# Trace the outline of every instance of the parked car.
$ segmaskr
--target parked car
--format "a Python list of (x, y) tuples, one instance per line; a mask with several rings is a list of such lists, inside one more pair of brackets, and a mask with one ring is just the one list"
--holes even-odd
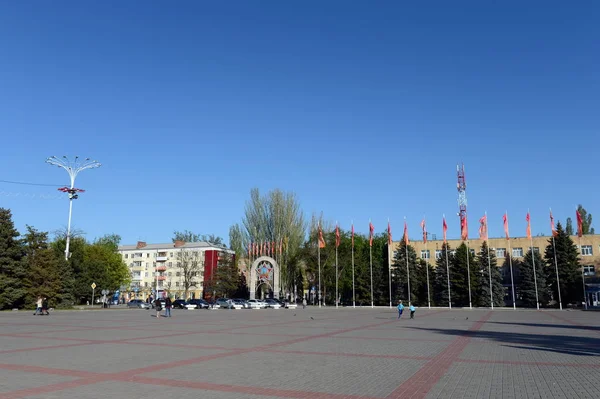
[(208, 309), (210, 305), (205, 300), (201, 299), (191, 299), (185, 303), (186, 310), (187, 309)]
[(182, 299), (178, 299), (172, 302), (172, 307), (175, 309), (185, 309), (186, 301)]
[(280, 302), (274, 299), (267, 299), (265, 300), (266, 306), (267, 308), (276, 309), (280, 309), (282, 306)]
[(218, 308), (222, 308), (229, 309), (231, 306), (231, 300), (227, 298), (220, 298), (216, 300), (215, 306)]
[(297, 303), (295, 302), (285, 302), (285, 308), (288, 309), (297, 309)]
[(133, 299), (127, 303), (127, 307), (129, 308), (133, 308), (150, 309), (151, 307), (151, 305), (140, 299)]
[(236, 309), (244, 309), (246, 306), (245, 300), (239, 299), (233, 299), (232, 302), (231, 308)]
[(246, 301), (246, 304), (247, 308), (254, 309), (258, 309), (265, 308), (266, 306), (266, 304), (260, 300), (256, 299), (250, 299)]

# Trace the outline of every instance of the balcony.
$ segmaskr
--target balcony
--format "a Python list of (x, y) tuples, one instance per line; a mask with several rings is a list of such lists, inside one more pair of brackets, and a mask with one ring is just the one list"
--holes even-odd
[(161, 272), (163, 272), (167, 270), (167, 269), (166, 265), (156, 266), (156, 271)]
[(167, 276), (163, 276), (165, 275), (161, 276), (158, 276), (157, 279), (158, 281), (162, 281), (166, 280)]
[(133, 275), (131, 278), (132, 281), (141, 281), (143, 280), (143, 276), (139, 275)]
[(157, 262), (163, 262), (167, 261), (167, 256), (157, 256), (156, 259)]

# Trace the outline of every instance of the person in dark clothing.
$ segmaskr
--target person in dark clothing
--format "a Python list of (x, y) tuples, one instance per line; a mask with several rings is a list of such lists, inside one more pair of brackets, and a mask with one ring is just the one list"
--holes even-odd
[(171, 317), (172, 302), (170, 297), (168, 295), (165, 300), (165, 317)]
[(42, 305), (42, 312), (41, 314), (49, 315), (48, 306), (48, 300), (47, 298), (43, 298)]

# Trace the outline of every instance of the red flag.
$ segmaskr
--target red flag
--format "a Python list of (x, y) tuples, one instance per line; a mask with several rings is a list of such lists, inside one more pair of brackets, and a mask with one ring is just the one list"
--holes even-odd
[(340, 246), (340, 234), (338, 225), (336, 223), (336, 233), (335, 231), (336, 239), (336, 248)]
[(553, 215), (551, 209), (550, 211), (550, 220), (552, 235), (555, 236), (557, 235), (557, 230), (556, 232), (555, 225)]
[(427, 243), (427, 238), (426, 223), (424, 218), (420, 224), (422, 228), (423, 239), (423, 243)]
[(404, 238), (405, 245), (409, 245), (408, 230), (406, 220), (404, 222), (404, 235), (403, 240)]
[(503, 216), (504, 229), (506, 237), (506, 240), (509, 240), (510, 238), (509, 232), (508, 217), (506, 212)]
[(318, 231), (318, 236), (319, 248), (325, 248), (326, 246), (326, 245), (320, 225), (319, 224)]
[(352, 223), (351, 232), (351, 236), (352, 248), (354, 248), (354, 227)]
[(531, 232), (530, 217), (530, 213), (528, 212), (526, 216), (527, 226), (526, 230), (526, 234), (527, 238), (531, 240), (532, 239)]
[(388, 245), (391, 246), (392, 244), (392, 234), (390, 222), (388, 220)]
[(579, 211), (577, 209), (576, 213), (577, 221), (577, 233), (578, 237), (582, 237), (583, 235), (583, 223), (581, 215)]
[(467, 241), (468, 239), (468, 227), (467, 216), (465, 215), (461, 220), (461, 238), (463, 241)]
[(369, 244), (372, 248), (374, 232), (374, 227), (372, 223), (370, 221), (369, 223)]
[(448, 227), (444, 216), (443, 218), (443, 242), (446, 243), (447, 243), (447, 231)]
[(478, 221), (480, 222), (479, 233), (480, 239), (483, 240), (487, 241), (488, 240), (487, 221), (487, 216), (485, 215)]

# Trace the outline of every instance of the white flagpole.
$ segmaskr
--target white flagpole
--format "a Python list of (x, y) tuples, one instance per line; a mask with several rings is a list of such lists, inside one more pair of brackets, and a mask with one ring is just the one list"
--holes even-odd
[[(424, 223), (423, 234), (424, 234), (425, 248), (425, 253), (427, 257), (426, 260), (426, 274), (427, 288), (428, 306), (429, 310), (431, 307), (430, 294), (430, 290), (429, 271), (428, 273), (429, 265), (429, 261), (430, 257), (428, 251), (428, 246), (426, 226)], [(425, 218), (423, 220), (425, 223)]]
[(472, 308), (471, 290), (470, 273), (470, 255), (469, 242), (467, 239), (466, 243), (467, 251), (467, 264), (468, 280), (469, 300), (469, 306), (471, 310)]
[(490, 288), (490, 293), (491, 307), (492, 311), (494, 309), (493, 290), (492, 282), (491, 269), (491, 260), (490, 255), (489, 236), (488, 227), (487, 214), (487, 210), (485, 213), (485, 229), (487, 249), (488, 263), (489, 284)]
[(355, 277), (354, 252), (354, 234), (353, 221), (351, 221), (352, 227), (352, 235), (351, 239), (352, 241), (351, 245), (352, 261), (352, 282), (353, 302), (353, 308), (355, 308)]
[[(560, 282), (558, 268), (557, 256), (556, 252), (555, 239), (554, 231), (551, 231), (552, 237), (553, 247), (554, 257), (555, 269), (557, 281), (557, 287), (559, 303), (560, 310), (562, 310), (562, 303), (560, 286)], [(552, 216), (552, 213), (551, 209), (550, 207), (550, 212)], [(552, 222), (552, 226), (553, 228), (553, 224)]]
[[(407, 229), (405, 229), (404, 239), (405, 247), (406, 266), (407, 268), (407, 277), (408, 295), (408, 299), (409, 307), (411, 304), (411, 300), (410, 279), (409, 265), (408, 254), (408, 246), (407, 242), (408, 240), (407, 233)], [(406, 225), (406, 217), (404, 217), (405, 227)]]
[(335, 293), (335, 307), (338, 308), (338, 257), (338, 240), (337, 235), (339, 230), (337, 220), (336, 223), (336, 239), (335, 248), (336, 266), (335, 270), (336, 272), (336, 277), (335, 284), (336, 282)]
[(372, 238), (371, 227), (371, 218), (370, 220), (369, 232), (370, 243), (369, 241), (370, 255), (370, 270), (371, 290), (371, 305), (372, 309), (374, 307), (373, 294), (373, 277), (372, 258), (372, 247), (371, 242)]
[(318, 292), (317, 296), (318, 300), (318, 307), (321, 308), (321, 274), (320, 253), (320, 222), (318, 225), (317, 240), (318, 246), (317, 244), (318, 254)]
[(506, 210), (505, 214), (507, 219), (507, 241), (508, 245), (509, 261), (510, 270), (511, 282), (512, 293), (513, 303), (513, 309), (516, 310), (516, 303), (515, 294), (514, 283), (513, 272), (512, 255), (510, 241), (510, 236), (508, 227), (508, 215)]
[(389, 217), (388, 219), (388, 272), (389, 294), (389, 305), (391, 309), (392, 307), (392, 293), (391, 272), (391, 267), (392, 263), (391, 259), (393, 251), (392, 250), (391, 245), (392, 247), (392, 242), (390, 232), (391, 229), (390, 224)]
[[(446, 240), (445, 239), (444, 246), (445, 244), (445, 249), (447, 273), (447, 281), (448, 291), (449, 309), (451, 309), (452, 308), (451, 303), (451, 290), (449, 274), (449, 267), (448, 244)], [(443, 219), (445, 222), (445, 214), (443, 214)]]
[[(532, 257), (532, 263), (534, 275), (534, 281), (536, 297), (536, 306), (538, 311), (540, 307), (539, 304), (538, 289), (537, 282), (537, 278), (536, 274), (537, 274), (535, 262), (535, 256), (533, 244), (533, 237), (531, 233), (531, 228), (530, 231), (530, 241)], [(530, 216), (529, 210), (528, 208), (528, 213)], [(529, 223), (528, 221), (529, 225), (530, 227), (530, 221)]]
[[(588, 309), (586, 292), (585, 289), (585, 280), (584, 267), (582, 263), (581, 267), (582, 281), (583, 289), (583, 293), (585, 310), (587, 310)], [(579, 249), (580, 253), (582, 252), (581, 237), (578, 238), (579, 244)]]

